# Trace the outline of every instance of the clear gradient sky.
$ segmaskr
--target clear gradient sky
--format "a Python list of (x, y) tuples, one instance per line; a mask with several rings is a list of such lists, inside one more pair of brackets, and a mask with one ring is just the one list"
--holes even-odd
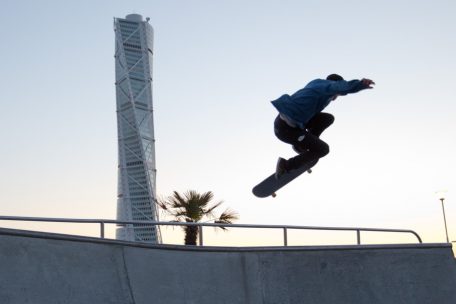
[[(153, 80), (158, 194), (165, 197), (175, 190), (212, 191), (230, 207), (240, 213), (242, 223), (400, 228), (415, 229), (427, 243), (445, 241), (441, 204), (433, 192), (446, 189), (446, 210), (450, 240), (456, 240), (456, 96), (455, 92), (456, 50), (456, 2), (451, 0), (420, 1), (414, 0), (361, 1), (347, 0), (216, 1), (210, 0), (166, 1), (115, 1), (111, 0), (47, 1), (0, 0), (0, 90), (0, 215), (100, 218), (116, 218), (117, 147), (114, 75), (114, 45), (113, 18), (136, 12), (148, 18), (155, 31)], [(322, 78), (331, 73), (339, 73), (347, 79), (372, 78), (377, 84), (374, 89), (339, 98), (326, 109), (336, 117), (335, 123), (321, 137), (330, 144), (331, 153), (319, 162), (312, 175), (301, 177), (280, 191), (276, 198), (258, 199), (251, 194), (251, 188), (273, 171), (278, 156), (291, 157), (295, 152), (275, 138), (271, 127), (277, 112), (269, 102), (285, 93), (293, 93), (314, 78)]]

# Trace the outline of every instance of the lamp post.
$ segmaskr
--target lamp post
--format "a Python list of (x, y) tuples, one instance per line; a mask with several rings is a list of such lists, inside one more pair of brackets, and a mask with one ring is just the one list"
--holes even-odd
[(443, 214), (445, 228), (446, 236), (446, 240), (448, 244), (449, 242), (449, 240), (447, 228), (446, 219), (444, 206), (445, 194), (446, 191), (439, 191), (438, 193), (437, 191), (438, 198), (441, 202)]

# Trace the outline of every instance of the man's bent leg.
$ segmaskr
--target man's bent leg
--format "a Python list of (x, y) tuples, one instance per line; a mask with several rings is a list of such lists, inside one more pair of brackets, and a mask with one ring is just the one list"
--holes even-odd
[(303, 151), (307, 151), (287, 160), (287, 166), (288, 170), (292, 170), (298, 168), (304, 164), (320, 158), (326, 156), (329, 152), (329, 145), (323, 141), (313, 134), (307, 133), (305, 137), (296, 144), (299, 149)]
[(298, 128), (295, 128), (291, 127), (284, 121), (283, 121), (278, 115), (274, 122), (274, 132), (277, 138), (282, 141), (289, 144), (293, 145), (297, 142), (297, 138), (298, 138), (305, 133), (305, 131)]
[(309, 131), (310, 132), (316, 136), (319, 137), (325, 129), (329, 127), (334, 121), (334, 116), (331, 114), (322, 112), (317, 114), (307, 123), (307, 127)]

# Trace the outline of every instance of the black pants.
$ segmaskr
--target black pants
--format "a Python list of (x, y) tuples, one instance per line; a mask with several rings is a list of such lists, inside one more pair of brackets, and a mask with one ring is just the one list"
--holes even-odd
[(334, 121), (334, 116), (328, 113), (318, 113), (307, 123), (305, 131), (304, 129), (290, 127), (287, 123), (278, 116), (275, 120), (274, 125), (274, 131), (276, 136), (283, 142), (293, 145), (293, 148), (301, 154), (287, 160), (287, 170), (295, 169), (299, 167), (303, 164), (319, 158), (323, 157), (329, 153), (329, 145), (320, 139), (319, 137), (325, 129), (331, 125)]

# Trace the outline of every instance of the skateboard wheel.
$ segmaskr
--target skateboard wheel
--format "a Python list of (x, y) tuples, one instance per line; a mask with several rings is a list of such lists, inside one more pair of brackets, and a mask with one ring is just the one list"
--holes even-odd
[(274, 198), (276, 197), (276, 193), (275, 192), (270, 195)]
[(307, 171), (309, 174), (312, 173), (312, 169), (308, 169)]

